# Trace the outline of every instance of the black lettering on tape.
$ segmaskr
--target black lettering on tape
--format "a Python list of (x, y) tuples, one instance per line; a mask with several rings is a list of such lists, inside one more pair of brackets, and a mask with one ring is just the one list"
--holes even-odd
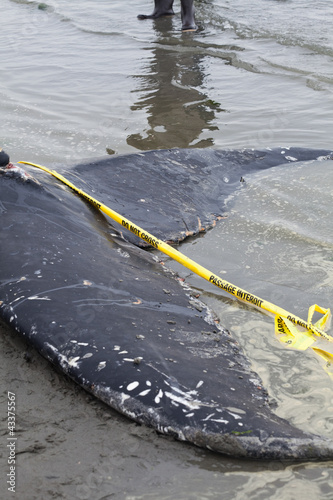
[(143, 232), (142, 231), (141, 238), (146, 241), (151, 245), (153, 246), (157, 249), (159, 248), (158, 243), (156, 240), (147, 234)]
[(286, 325), (285, 324), (282, 318), (280, 317), (277, 318), (277, 323), (278, 331), (281, 333), (286, 333), (285, 328)]
[(141, 231), (135, 226), (132, 224), (129, 229), (130, 229), (131, 232), (140, 237), (140, 235)]

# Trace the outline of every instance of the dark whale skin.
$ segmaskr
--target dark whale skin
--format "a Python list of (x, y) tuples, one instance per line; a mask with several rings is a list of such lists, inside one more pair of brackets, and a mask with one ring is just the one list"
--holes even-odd
[[(190, 290), (148, 252), (123, 239), (121, 235), (101, 213), (48, 174), (24, 165), (25, 176), (20, 170), (0, 168), (0, 317), (44, 356), (85, 389), (133, 420), (184, 441), (235, 457), (259, 459), (333, 459), (333, 441), (305, 433), (275, 415), (269, 406), (267, 393), (231, 334), (221, 327), (211, 311), (191, 295)], [(168, 150), (105, 159), (75, 166), (62, 173), (93, 196), (140, 224), (154, 234), (161, 216), (161, 178), (165, 175), (164, 197), (181, 200), (178, 206), (170, 202), (172, 214), (168, 228), (158, 227), (163, 239), (183, 239), (183, 218), (190, 232), (196, 217), (210, 224), (208, 215), (212, 214), (212, 221), (223, 214), (223, 199), (238, 187), (240, 178), (248, 172), (290, 161), (284, 156), (297, 157), (295, 149), (283, 155), (281, 151), (255, 152), (224, 152), (200, 150)], [(299, 150), (297, 159), (312, 159), (330, 155), (329, 151)], [(167, 172), (157, 169), (156, 180), (153, 173), (159, 163), (167, 166)], [(128, 189), (129, 178), (136, 183), (136, 190)], [(186, 190), (192, 194), (183, 201), (180, 194)], [(159, 190), (160, 197), (156, 199), (152, 196)], [(181, 174), (185, 178), (183, 186), (179, 179)], [(190, 207), (188, 215), (183, 206)], [(149, 186), (146, 175), (152, 180)]]

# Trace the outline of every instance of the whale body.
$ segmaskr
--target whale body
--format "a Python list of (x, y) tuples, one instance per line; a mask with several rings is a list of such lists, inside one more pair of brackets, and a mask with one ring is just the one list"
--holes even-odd
[[(305, 433), (274, 414), (269, 404), (266, 390), (237, 343), (210, 310), (196, 298), (193, 292), (151, 252), (143, 248), (144, 242), (108, 219), (94, 207), (51, 176), (28, 166), (18, 168), (0, 168), (0, 318), (44, 356), (86, 390), (131, 419), (154, 428), (159, 432), (219, 452), (237, 457), (261, 459), (333, 459), (333, 441), (326, 438)], [(246, 173), (296, 161), (332, 157), (331, 150), (279, 149), (261, 151), (165, 150), (93, 160), (71, 166), (57, 166), (57, 170), (82, 189), (163, 240), (178, 242), (216, 225), (225, 212), (225, 200), (240, 184)]]

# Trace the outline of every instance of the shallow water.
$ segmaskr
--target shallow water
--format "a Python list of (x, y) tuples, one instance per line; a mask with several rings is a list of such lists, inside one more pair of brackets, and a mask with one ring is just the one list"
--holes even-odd
[[(135, 14), (151, 8), (147, 1), (132, 0), (132, 15), (120, 1), (111, 3), (107, 0), (72, 2), (49, 0), (47, 10), (38, 9), (39, 2), (5, 0), (2, 18), (7, 28), (1, 35), (0, 55), (5, 68), (0, 87), (4, 128), (2, 142), (12, 153), (48, 160), (73, 160), (106, 154), (106, 148), (122, 153), (165, 147), (212, 146), (221, 148), (260, 147), (279, 145), (330, 147), (333, 128), (331, 117), (333, 72), (332, 67), (332, 33), (321, 18), (317, 24), (307, 18), (313, 14), (329, 19), (330, 2), (319, 2), (312, 9), (303, 2), (256, 1), (249, 10), (244, 1), (232, 2), (201, 2), (197, 4), (197, 16), (200, 29), (196, 34), (180, 33), (180, 15), (156, 21), (137, 21)], [(264, 9), (266, 16), (257, 16)]]
[[(126, 2), (103, 0), (47, 0), (40, 9), (40, 2), (25, 0), (2, 0), (0, 50), (2, 73), (0, 81), (1, 146), (9, 152), (13, 161), (24, 160), (45, 164), (73, 163), (84, 158), (170, 147), (204, 147), (227, 148), (291, 146), (332, 148), (333, 127), (333, 38), (331, 26), (333, 6), (329, 0), (312, 3), (301, 1), (254, 0), (250, 6), (245, 0), (196, 2), (198, 32), (181, 34), (180, 3), (175, 2), (176, 16), (156, 21), (137, 21), (136, 14), (151, 12), (152, 2), (132, 0), (130, 14)], [(153, 432), (138, 429), (113, 413), (110, 423), (108, 409), (76, 390), (38, 359), (17, 375), (24, 343), (13, 344), (9, 336), (4, 336), (2, 354), (6, 385), (3, 390), (18, 390), (21, 402), (18, 408), (22, 416), (22, 452), (18, 467), (22, 480), (18, 485), (21, 498), (110, 498), (194, 498), (237, 499), (333, 499), (333, 463), (279, 464), (258, 464), (227, 459), (157, 437)], [(247, 179), (241, 193), (229, 202), (229, 217), (205, 236), (182, 246), (183, 252), (242, 287), (305, 318), (312, 302), (332, 307), (332, 237), (331, 233), (333, 178), (329, 163), (314, 163), (299, 170), (290, 166), (287, 173), (277, 169)], [(332, 436), (333, 427), (332, 384), (315, 355), (286, 350), (275, 338), (272, 319), (237, 303), (193, 277), (188, 278), (238, 339), (278, 405), (275, 412), (308, 430)], [(52, 378), (47, 390), (40, 381)], [(128, 446), (129, 429), (135, 445)], [(25, 497), (24, 484), (29, 484), (29, 495)], [(45, 448), (32, 447), (39, 440)], [(68, 430), (74, 427), (81, 429), (77, 434)], [(41, 426), (48, 431), (41, 436)]]

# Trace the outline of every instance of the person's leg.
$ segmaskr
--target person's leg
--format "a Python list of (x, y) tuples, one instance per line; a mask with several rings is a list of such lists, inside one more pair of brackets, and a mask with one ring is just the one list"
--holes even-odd
[(173, 1), (175, 0), (154, 0), (154, 10), (152, 14), (150, 15), (142, 15), (144, 14), (138, 15), (139, 20), (140, 19), (151, 19), (149, 18), (155, 19), (162, 16), (169, 15), (174, 15), (173, 6)]
[(185, 31), (193, 31), (197, 29), (197, 27), (195, 23), (194, 10), (193, 0), (181, 0), (181, 8), (182, 26), (182, 30)]

